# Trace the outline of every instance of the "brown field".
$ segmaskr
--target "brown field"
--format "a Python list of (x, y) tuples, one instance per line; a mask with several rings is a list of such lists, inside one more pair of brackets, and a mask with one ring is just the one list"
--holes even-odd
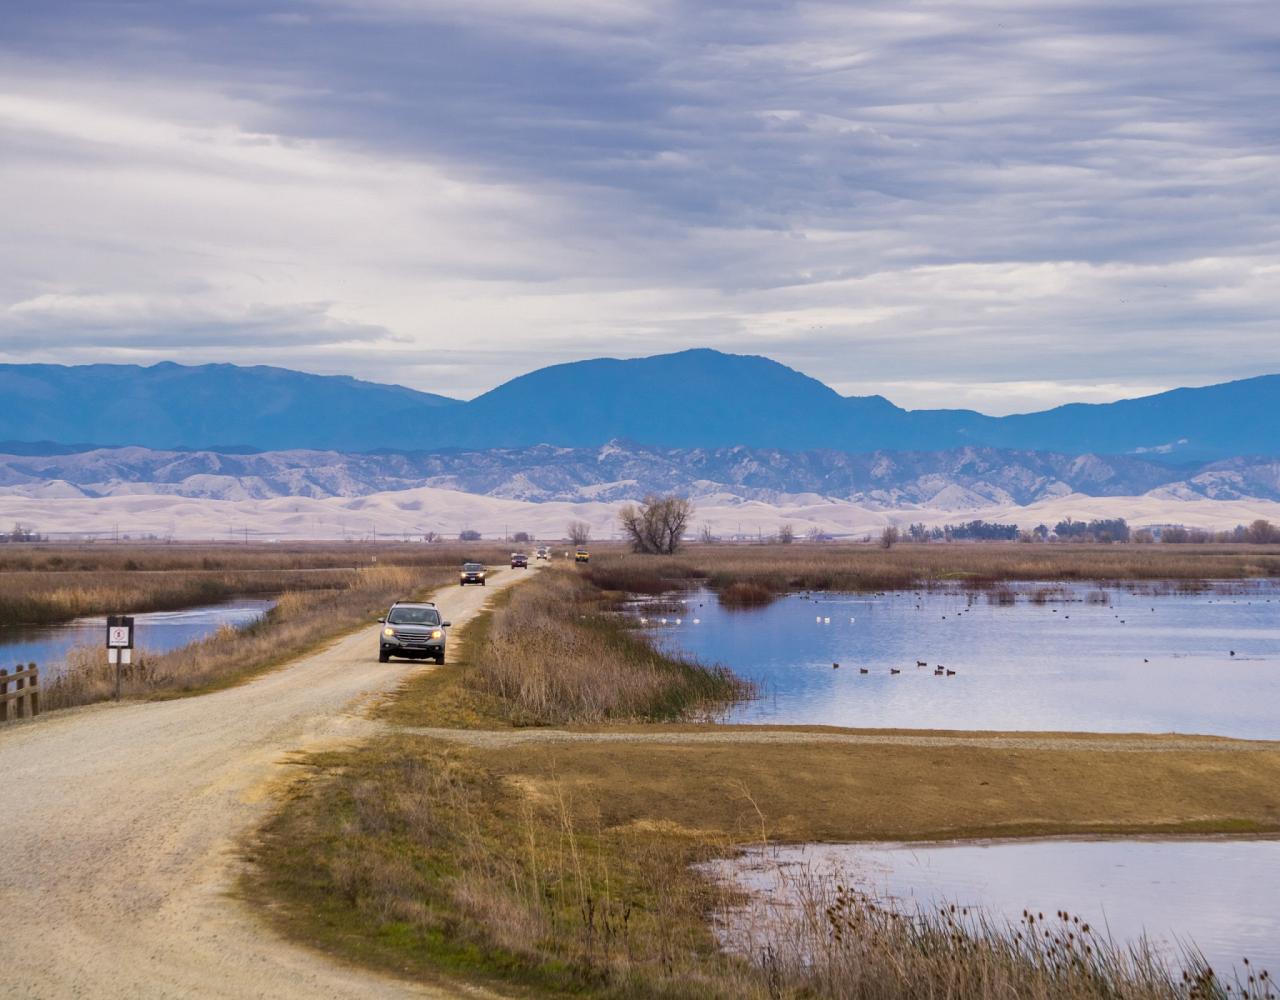
[(453, 568), (466, 558), (490, 562), (505, 562), (510, 550), (489, 543), (469, 546), (459, 543), (427, 544), (197, 545), (119, 545), (98, 543), (73, 546), (47, 545), (0, 545), (0, 625), (54, 623), (94, 614), (171, 610), (243, 596), (291, 591), (346, 589), (354, 585), (359, 569), (387, 565), (424, 570)]
[(604, 589), (641, 593), (660, 593), (701, 580), (739, 606), (752, 606), (782, 593), (809, 590), (871, 591), (921, 588), (955, 582), (984, 588), (1008, 581), (1182, 581), (1188, 583), (1280, 576), (1280, 546), (1246, 545), (1164, 546), (1149, 544), (1011, 543), (899, 543), (889, 549), (863, 544), (688, 545), (673, 557), (641, 555), (615, 548), (594, 553), (588, 575)]

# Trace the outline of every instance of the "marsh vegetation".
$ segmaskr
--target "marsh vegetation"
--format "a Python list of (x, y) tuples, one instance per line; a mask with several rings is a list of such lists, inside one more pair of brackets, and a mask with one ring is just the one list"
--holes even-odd
[(1280, 546), (1220, 545), (1166, 547), (1140, 544), (980, 543), (902, 543), (885, 548), (862, 544), (723, 545), (707, 544), (686, 547), (674, 556), (654, 556), (612, 549), (596, 553), (588, 573), (601, 588), (636, 593), (659, 594), (703, 580), (730, 605), (759, 606), (778, 594), (800, 591), (837, 591), (858, 592), (914, 589), (959, 583), (976, 588), (997, 587), (1009, 581), (1187, 581), (1280, 577)]

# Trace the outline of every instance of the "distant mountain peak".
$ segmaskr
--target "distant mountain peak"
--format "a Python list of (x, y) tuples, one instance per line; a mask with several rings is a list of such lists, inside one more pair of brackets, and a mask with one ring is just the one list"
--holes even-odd
[(1093, 455), (1145, 455), (1170, 463), (1280, 454), (1280, 375), (1266, 375), (1200, 388), (1180, 389), (1108, 404), (1071, 404), (1040, 412), (996, 418), (966, 410), (903, 410), (879, 394), (845, 397), (821, 381), (767, 357), (701, 347), (647, 357), (590, 359), (556, 364), (521, 375), (468, 402), (398, 386), (263, 366), (245, 367), (224, 363), (188, 366), (169, 361), (149, 365), (0, 365), (0, 440), (78, 442), (176, 449), (225, 444), (224, 451), (296, 449), (409, 452), (450, 448), (595, 448), (633, 444), (674, 450), (751, 448), (756, 462), (764, 452), (940, 451), (966, 445)]

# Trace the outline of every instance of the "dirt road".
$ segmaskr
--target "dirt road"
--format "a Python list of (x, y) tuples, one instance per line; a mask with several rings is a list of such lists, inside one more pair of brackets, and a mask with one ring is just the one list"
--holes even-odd
[[(230, 690), (168, 702), (94, 706), (0, 728), (0, 931), (5, 957), (0, 996), (40, 998), (348, 998), (475, 996), (422, 988), (340, 965), (274, 935), (228, 895), (237, 874), (236, 843), (264, 817), (273, 787), (287, 776), (289, 754), (368, 736), (379, 728), (364, 716), (370, 704), (423, 666), (408, 662), (376, 663), (376, 630), (368, 627), (277, 671)], [(437, 597), (443, 614), (458, 628), (473, 618), (488, 598), (525, 575), (502, 571), (486, 587), (446, 588)]]

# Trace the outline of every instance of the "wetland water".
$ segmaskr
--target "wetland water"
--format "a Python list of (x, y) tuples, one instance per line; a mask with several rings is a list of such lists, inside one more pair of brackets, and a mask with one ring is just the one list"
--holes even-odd
[[(167, 652), (205, 638), (223, 625), (244, 626), (260, 618), (276, 603), (272, 598), (243, 598), (217, 604), (172, 611), (149, 612), (135, 615), (135, 648), (155, 654)], [(87, 645), (105, 648), (105, 616), (80, 618), (65, 624), (42, 626), (16, 626), (0, 628), (0, 665), (9, 666), (34, 662), (40, 665), (42, 678), (62, 673), (67, 652), (73, 647)]]
[[(1097, 928), (1107, 929), (1116, 942), (1134, 942), (1144, 935), (1168, 961), (1180, 958), (1180, 945), (1193, 942), (1216, 969), (1242, 968), (1241, 959), (1276, 974), (1280, 965), (1280, 840), (1121, 839), (1075, 840), (1049, 839), (938, 844), (882, 844), (812, 845), (753, 851), (738, 859), (715, 863), (711, 870), (745, 888), (765, 907), (793, 907), (806, 880), (841, 881), (908, 912), (949, 904), (980, 908), (997, 921), (1018, 923), (1024, 909), (1045, 913), (1049, 929), (1059, 923), (1054, 914), (1062, 909)], [(740, 948), (749, 944), (752, 927), (762, 927), (759, 911), (749, 907), (729, 913), (723, 933), (727, 945)], [(763, 928), (784, 918), (782, 913), (771, 918), (765, 909)]]
[[(1013, 603), (990, 603), (998, 595), (958, 588), (917, 592), (787, 595), (765, 608), (734, 611), (720, 607), (713, 592), (701, 591), (662, 599), (667, 606), (638, 604), (636, 609), (664, 645), (709, 663), (721, 663), (758, 684), (761, 697), (732, 707), (724, 721), (739, 723), (822, 724), (852, 727), (986, 730), (1193, 733), (1280, 740), (1280, 584), (1273, 581), (1243, 581), (1197, 593), (1160, 593), (1162, 586), (1111, 587), (1027, 584), (1011, 586)], [(956, 674), (934, 676), (937, 663)], [(670, 601), (688, 601), (672, 614)]]

